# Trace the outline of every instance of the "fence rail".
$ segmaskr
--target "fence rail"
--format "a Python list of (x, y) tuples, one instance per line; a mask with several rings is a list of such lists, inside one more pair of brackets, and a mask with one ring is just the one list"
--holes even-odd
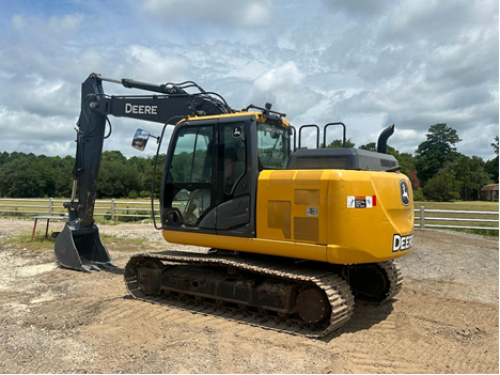
[[(497, 211), (474, 211), (454, 210), (426, 209), (422, 206), (414, 211), (420, 215), (415, 217), (415, 228), (423, 229), (428, 228), (461, 229), (488, 230), (499, 230), (498, 226), (491, 226), (487, 224), (499, 223)], [(68, 200), (56, 199), (20, 199), (0, 198), (0, 215), (4, 213), (18, 215), (64, 215), (67, 211), (62, 204)], [(112, 199), (110, 200), (96, 200), (95, 211), (94, 216), (106, 216), (113, 220), (122, 217), (130, 217), (147, 219), (151, 217), (151, 206), (150, 202), (144, 202), (124, 201)], [(155, 201), (155, 216), (159, 218), (159, 203)], [(464, 225), (450, 225), (446, 222), (457, 223), (464, 223)], [(483, 226), (473, 225), (476, 223), (485, 223), (489, 226)], [(492, 219), (490, 215), (495, 215), (497, 219)], [(485, 215), (487, 218), (476, 217)], [(44, 205), (32, 203), (45, 203)]]

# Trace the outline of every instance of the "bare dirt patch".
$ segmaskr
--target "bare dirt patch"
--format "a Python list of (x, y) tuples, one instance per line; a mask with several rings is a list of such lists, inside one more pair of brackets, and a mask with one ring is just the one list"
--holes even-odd
[[(377, 307), (358, 304), (352, 321), (326, 340), (312, 340), (244, 325), (211, 316), (204, 316), (128, 299), (120, 270), (87, 274), (56, 268), (51, 249), (24, 250), (11, 239), (32, 229), (32, 221), (0, 219), (0, 261), (2, 265), (0, 276), (0, 373), (49, 372), (89, 372), (162, 373), (166, 372), (223, 373), (285, 372), (292, 373), (498, 373), (498, 241), (473, 236), (435, 232), (416, 232), (414, 249), (410, 255), (398, 261), (407, 277), (402, 291), (392, 303)], [(149, 225), (125, 224), (100, 227), (114, 260), (120, 268), (124, 266), (134, 246), (139, 242), (154, 250), (179, 247), (163, 242), (160, 234)]]

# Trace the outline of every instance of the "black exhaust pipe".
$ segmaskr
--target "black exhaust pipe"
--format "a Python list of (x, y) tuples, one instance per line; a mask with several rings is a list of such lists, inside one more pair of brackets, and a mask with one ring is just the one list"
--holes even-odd
[(392, 124), (383, 130), (378, 139), (377, 144), (377, 152), (386, 154), (387, 152), (387, 142), (389, 138), (394, 132), (395, 124)]

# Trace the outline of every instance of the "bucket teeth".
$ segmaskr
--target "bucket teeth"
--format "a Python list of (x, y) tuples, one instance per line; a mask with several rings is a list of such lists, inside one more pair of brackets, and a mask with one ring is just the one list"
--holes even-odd
[(82, 271), (90, 273), (92, 269), (91, 267), (84, 265), (82, 265), (81, 268)]

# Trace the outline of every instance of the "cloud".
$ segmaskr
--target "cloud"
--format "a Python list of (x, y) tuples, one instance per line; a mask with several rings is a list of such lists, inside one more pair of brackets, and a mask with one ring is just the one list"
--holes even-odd
[[(70, 2), (64, 9), (45, 7), (43, 12), (27, 7), (22, 3), (9, 13), (9, 7), (2, 10), (5, 22), (0, 30), (0, 79), (2, 83), (0, 129), (12, 138), (0, 144), (2, 150), (31, 151), (35, 153), (74, 153), (73, 129), (80, 107), (80, 84), (92, 71), (111, 78), (127, 78), (159, 84), (169, 81), (194, 80), (207, 90), (218, 92), (235, 108), (272, 103), (275, 110), (285, 112), (294, 125), (343, 121), (348, 125), (348, 136), (358, 145), (376, 140), (383, 127), (396, 122), (396, 131), (389, 144), (403, 151), (414, 152), (430, 125), (444, 121), (456, 129), (464, 141), (458, 144), (458, 151), (469, 154), (480, 152), (482, 157), (493, 158), (493, 151), (489, 145), (498, 131), (498, 4), (493, 1), (431, 1), (424, 3), (406, 0), (392, 2), (335, 0), (319, 2), (273, 0), (233, 1), (228, 0), (160, 1), (126, 2), (109, 0), (114, 12), (102, 12), (97, 3)], [(129, 146), (131, 135), (137, 127), (144, 126), (153, 132), (160, 127), (129, 120), (111, 118), (114, 132), (104, 147), (118, 149), (128, 155), (137, 155)], [(105, 93), (116, 95), (130, 95), (138, 92), (105, 82)]]
[(143, 0), (143, 10), (149, 16), (161, 22), (169, 27), (180, 23), (185, 24), (189, 24), (195, 27), (201, 24), (216, 26), (227, 26), (239, 28), (245, 28), (256, 27), (268, 24), (271, 20), (273, 4), (272, 0), (253, 0), (245, 1), (241, 0), (237, 1), (233, 0), (216, 0), (212, 1), (196, 0), (189, 1), (179, 0), (171, 0), (167, 1), (159, 0)]
[(387, 2), (383, 0), (372, 1), (360, 0), (323, 0), (323, 2), (327, 7), (336, 12), (340, 12), (344, 13), (348, 16), (353, 16), (372, 17), (377, 15), (385, 9), (387, 5)]
[(304, 112), (321, 100), (322, 95), (303, 84), (304, 75), (294, 62), (287, 62), (278, 67), (270, 69), (253, 81), (249, 102), (262, 107), (267, 102), (271, 102), (276, 110), (287, 114), (288, 118), (292, 119)]

